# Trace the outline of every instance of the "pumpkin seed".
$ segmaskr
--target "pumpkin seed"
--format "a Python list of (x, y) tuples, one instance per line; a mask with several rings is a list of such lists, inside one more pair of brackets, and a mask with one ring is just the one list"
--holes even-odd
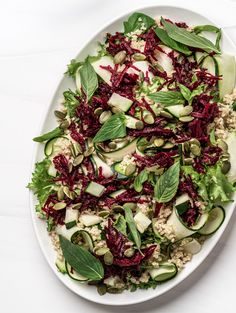
[(71, 205), (71, 209), (72, 208), (76, 210), (80, 209), (82, 205), (82, 203), (78, 203)]
[(106, 247), (102, 247), (102, 248), (95, 249), (94, 252), (97, 254), (95, 255), (101, 256), (105, 255), (109, 250), (110, 249)]
[(61, 111), (55, 110), (54, 113), (55, 116), (60, 119), (64, 119), (65, 118), (67, 114)]
[(103, 111), (103, 108), (99, 107), (95, 109), (94, 112), (95, 115), (100, 116)]
[(226, 160), (226, 161), (223, 162), (222, 165), (221, 169), (223, 174), (227, 174), (229, 171), (231, 167), (231, 163), (230, 162)]
[(189, 144), (188, 145), (190, 144), (191, 146), (193, 144), (199, 146), (200, 148), (201, 145), (199, 141), (200, 140), (195, 139), (197, 138), (192, 138), (189, 142), (185, 142)]
[(123, 292), (124, 288), (120, 289), (113, 287), (108, 287), (107, 290), (108, 293), (115, 294), (119, 294)]
[(70, 124), (69, 121), (66, 120), (62, 122), (61, 123), (59, 127), (62, 129), (67, 129), (68, 128)]
[(221, 148), (224, 152), (227, 152), (228, 150), (228, 146), (226, 142), (224, 140), (220, 139), (218, 140), (217, 141), (217, 146)]
[(119, 51), (114, 57), (114, 63), (117, 64), (121, 64), (125, 61), (126, 57), (126, 51)]
[(146, 59), (146, 56), (144, 54), (140, 53), (134, 53), (136, 54), (132, 54), (134, 55), (132, 56), (135, 61), (142, 61)]
[(99, 118), (99, 122), (102, 124), (103, 124), (111, 117), (112, 113), (109, 111), (103, 111), (100, 116)]
[(158, 138), (154, 140), (154, 145), (157, 147), (162, 147), (163, 146), (165, 142), (164, 139), (160, 138)]
[(144, 127), (144, 123), (140, 120), (141, 121), (137, 121), (135, 124), (135, 129), (140, 130), (142, 130)]
[(183, 117), (179, 117), (179, 121), (183, 122), (184, 123), (190, 122), (195, 118), (191, 116), (181, 116)]
[(200, 156), (201, 154), (201, 148), (198, 146), (194, 144), (193, 144), (190, 146), (190, 150), (194, 156)]
[(130, 248), (124, 251), (124, 255), (127, 257), (132, 257), (134, 254), (135, 250), (132, 248)]
[(84, 157), (87, 157), (91, 155), (91, 153), (92, 155), (95, 150), (94, 146), (92, 146), (88, 148), (84, 153)]
[(152, 124), (156, 121), (155, 120), (152, 114), (150, 113), (145, 113), (143, 116), (143, 120), (148, 124)]
[(62, 186), (58, 189), (57, 193), (57, 197), (59, 201), (63, 200), (64, 198), (63, 186)]
[(118, 205), (114, 204), (115, 205), (111, 205), (113, 206), (111, 207), (114, 213), (120, 213), (124, 212), (124, 210), (123, 206)]
[(186, 105), (180, 113), (180, 117), (187, 116), (192, 113), (193, 109), (193, 107), (189, 105), (187, 107)]
[(173, 118), (173, 116), (169, 113), (165, 111), (161, 111), (160, 114), (160, 116), (168, 118)]
[(116, 149), (117, 148), (117, 144), (114, 142), (110, 142), (108, 145), (109, 148), (112, 149)]
[(124, 112), (119, 108), (114, 106), (114, 107), (111, 108), (111, 110), (114, 114)]
[(104, 255), (104, 263), (107, 265), (112, 265), (113, 261), (113, 256), (111, 252), (109, 251), (107, 251)]
[(189, 165), (193, 164), (193, 158), (184, 158), (184, 164)]
[(69, 173), (71, 173), (73, 169), (73, 164), (71, 163), (68, 164), (68, 169)]
[(166, 142), (164, 146), (161, 147), (164, 149), (170, 149), (174, 147), (176, 145), (171, 142)]
[(81, 154), (83, 152), (82, 148), (80, 144), (76, 142), (76, 143), (73, 144), (74, 149), (76, 156), (79, 154)]
[(63, 191), (67, 197), (73, 200), (74, 198), (74, 192), (69, 190), (70, 189), (66, 186), (64, 186), (63, 189)]
[(136, 165), (134, 164), (130, 164), (126, 167), (125, 171), (125, 175), (128, 176), (132, 175), (134, 173), (136, 169)]
[(82, 155), (77, 156), (74, 160), (73, 163), (74, 166), (77, 166), (81, 164), (84, 158), (84, 156)]
[(54, 203), (53, 209), (56, 210), (60, 210), (65, 208), (67, 204), (64, 202), (59, 202), (55, 204)]
[(107, 288), (105, 284), (101, 284), (103, 285), (98, 285), (97, 287), (97, 291), (99, 294), (99, 295), (103, 296), (102, 295), (106, 294), (107, 290)]
[(109, 216), (110, 212), (108, 211), (100, 211), (99, 213), (98, 211), (98, 216), (103, 218), (107, 218)]
[(190, 147), (190, 143), (187, 141), (182, 144), (183, 153), (185, 151), (189, 151)]
[(222, 156), (222, 160), (229, 160), (230, 158), (230, 154), (228, 153), (224, 153)]

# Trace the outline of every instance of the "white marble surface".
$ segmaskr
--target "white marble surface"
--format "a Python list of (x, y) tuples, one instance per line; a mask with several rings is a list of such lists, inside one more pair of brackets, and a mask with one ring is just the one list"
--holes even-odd
[(236, 248), (235, 243), (236, 231), (233, 227), (235, 215), (222, 239), (205, 263), (190, 277), (177, 288), (161, 298), (140, 305), (121, 308), (106, 307), (88, 302), (75, 295), (64, 287), (50, 270), (40, 250), (32, 227), (28, 197), (28, 192), (25, 187), (29, 179), (33, 149), (31, 138), (37, 134), (42, 117), (68, 61), (75, 56), (80, 47), (95, 30), (122, 13), (150, 4), (171, 4), (191, 8), (212, 18), (222, 27), (226, 27), (226, 31), (236, 43), (236, 1), (199, 0), (195, 1), (175, 1), (121, 0), (117, 1), (107, 0), (44, 0), (39, 1), (21, 0), (0, 0), (0, 104), (0, 126), (1, 130), (0, 177), (1, 192), (0, 221), (0, 313), (29, 313), (45, 312), (69, 313), (78, 312), (112, 312), (116, 313), (125, 312), (180, 312), (203, 313), (234, 312), (236, 264)]

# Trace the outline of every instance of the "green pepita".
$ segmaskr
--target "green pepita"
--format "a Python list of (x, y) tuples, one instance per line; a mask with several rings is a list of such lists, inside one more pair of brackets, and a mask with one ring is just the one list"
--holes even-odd
[(92, 146), (88, 148), (84, 153), (84, 157), (87, 157), (91, 155), (91, 153), (92, 155), (95, 150), (94, 146)]
[(110, 212), (108, 211), (104, 211), (106, 210), (98, 212), (98, 216), (103, 218), (107, 218), (110, 214)]
[(105, 284), (102, 284), (97, 286), (97, 290), (98, 294), (102, 296), (102, 295), (106, 294), (107, 290), (107, 288)]
[(114, 107), (111, 108), (111, 111), (115, 114), (123, 112), (120, 108), (114, 106)]
[(117, 144), (114, 142), (110, 142), (108, 145), (109, 148), (112, 149), (112, 150), (117, 148)]
[(192, 113), (193, 109), (193, 107), (189, 105), (190, 106), (185, 106), (181, 112), (180, 113), (180, 117), (187, 116)]
[(74, 198), (74, 192), (69, 190), (70, 189), (66, 186), (64, 186), (63, 189), (64, 194), (69, 198), (73, 200)]
[(104, 255), (104, 263), (107, 265), (112, 265), (113, 261), (113, 256), (111, 252), (109, 251), (107, 251)]
[(53, 209), (56, 210), (60, 210), (65, 208), (67, 204), (64, 202), (59, 202), (55, 204), (54, 203)]
[(79, 154), (81, 154), (83, 152), (82, 148), (80, 144), (76, 142), (77, 143), (73, 143), (73, 145), (76, 156)]
[(94, 112), (95, 115), (100, 116), (103, 111), (103, 108), (99, 107), (95, 109)]
[(195, 156), (200, 156), (201, 154), (201, 148), (198, 146), (194, 144), (193, 143), (190, 147), (190, 149), (191, 153)]
[(176, 145), (174, 143), (170, 142), (166, 142), (164, 146), (161, 147), (164, 149), (170, 149), (174, 147)]
[(136, 170), (136, 165), (134, 164), (130, 164), (126, 167), (125, 171), (125, 175), (128, 176), (132, 175)]
[(59, 201), (63, 200), (64, 199), (64, 195), (63, 186), (62, 186), (58, 189), (57, 193), (57, 197)]
[(179, 121), (183, 122), (184, 123), (190, 122), (195, 118), (191, 116), (181, 116), (183, 117), (179, 117)]
[(109, 250), (110, 249), (106, 247), (102, 247), (102, 248), (95, 249), (94, 252), (97, 254), (95, 255), (101, 256), (105, 255)]
[(71, 173), (73, 169), (73, 164), (71, 163), (68, 164), (68, 169), (69, 173)]
[(123, 206), (117, 205), (115, 204), (111, 206), (112, 209), (114, 213), (120, 213), (124, 212), (124, 210)]
[(72, 205), (71, 204), (71, 208), (72, 208), (76, 210), (80, 209), (82, 205), (82, 203), (76, 203)]
[(140, 53), (136, 53), (132, 55), (133, 59), (136, 61), (143, 61), (147, 58), (146, 57), (144, 54)]
[(135, 129), (140, 130), (142, 130), (144, 127), (144, 123), (140, 120), (141, 121), (137, 121), (135, 124)]
[(152, 114), (148, 112), (148, 113), (143, 114), (143, 120), (148, 124), (152, 124), (156, 121), (155, 120)]
[(195, 139), (197, 138), (193, 138), (188, 142), (185, 143), (188, 144), (188, 148), (190, 143), (190, 145), (196, 145), (200, 147), (201, 145), (199, 141), (200, 140)]
[(173, 118), (173, 116), (169, 113), (165, 111), (161, 111), (160, 114), (160, 116), (168, 118)]
[(222, 165), (221, 169), (223, 174), (227, 174), (229, 171), (231, 167), (231, 163), (228, 161), (224, 161), (222, 164)]
[(64, 119), (65, 118), (67, 114), (61, 111), (55, 110), (54, 113), (55, 116), (60, 119)]
[(154, 140), (154, 145), (157, 147), (162, 147), (163, 146), (165, 142), (164, 139), (160, 138), (158, 138)]
[(126, 55), (126, 51), (119, 51), (114, 57), (114, 63), (117, 64), (121, 64), (125, 61), (127, 53)]
[(103, 111), (100, 116), (99, 118), (99, 122), (102, 124), (103, 124), (111, 117), (112, 113), (109, 111)]
[(124, 288), (119, 289), (119, 288), (112, 287), (108, 287), (107, 290), (108, 293), (113, 294), (119, 294), (123, 292)]
[(184, 163), (185, 165), (189, 165), (193, 164), (193, 158), (184, 158)]
[(63, 129), (67, 129), (68, 128), (70, 124), (69, 121), (65, 120), (62, 122), (61, 121), (60, 128)]
[(228, 146), (226, 142), (224, 140), (220, 139), (218, 140), (217, 141), (217, 146), (221, 148), (224, 152), (227, 152), (228, 150)]
[(80, 165), (83, 161), (84, 157), (83, 155), (80, 155), (76, 157), (73, 162), (73, 165), (76, 166)]
[(127, 257), (132, 257), (134, 255), (135, 251), (133, 248), (128, 248), (128, 249), (124, 251), (124, 255)]

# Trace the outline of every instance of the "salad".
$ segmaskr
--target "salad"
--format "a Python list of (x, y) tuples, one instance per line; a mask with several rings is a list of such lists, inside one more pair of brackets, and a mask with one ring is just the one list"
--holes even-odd
[[(64, 90), (62, 103), (58, 103), (58, 109), (54, 112), (59, 126), (47, 133), (35, 138), (35, 142), (44, 143), (45, 158), (36, 164), (32, 179), (28, 186), (35, 194), (38, 200), (36, 207), (37, 216), (46, 222), (48, 231), (57, 254), (56, 265), (61, 273), (76, 281), (96, 286), (100, 295), (107, 293), (120, 293), (127, 290), (154, 288), (161, 283), (174, 278), (201, 248), (205, 240), (222, 225), (225, 215), (224, 204), (232, 201), (236, 178), (235, 152), (236, 140), (236, 96), (235, 83), (236, 69), (234, 56), (221, 52), (221, 30), (213, 25), (189, 26), (183, 22), (175, 22), (163, 17), (154, 19), (142, 13), (133, 13), (124, 24), (124, 32), (107, 33), (103, 43), (99, 43), (96, 55), (89, 56), (84, 60), (72, 60), (66, 73), (74, 82), (74, 89)], [(207, 39), (208, 32), (215, 36), (214, 42)]]

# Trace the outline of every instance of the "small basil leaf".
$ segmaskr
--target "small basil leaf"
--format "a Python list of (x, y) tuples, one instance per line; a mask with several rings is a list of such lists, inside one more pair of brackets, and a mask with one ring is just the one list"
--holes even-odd
[(101, 142), (111, 139), (121, 138), (126, 136), (126, 131), (125, 118), (124, 114), (115, 114), (110, 117), (103, 125), (100, 129), (95, 136), (93, 140), (94, 143)]
[(94, 281), (101, 280), (104, 276), (104, 269), (102, 263), (87, 250), (79, 245), (75, 245), (68, 240), (62, 236), (60, 235), (59, 237), (60, 241), (60, 245), (65, 259), (78, 273), (87, 278)]
[(134, 188), (136, 192), (141, 192), (143, 188), (143, 183), (147, 181), (148, 179), (148, 174), (147, 170), (144, 169), (144, 170), (139, 173), (136, 177), (134, 181)]
[(192, 47), (203, 49), (204, 51), (211, 52), (213, 51), (217, 53), (220, 53), (219, 49), (209, 40), (205, 38), (194, 33), (192, 33), (183, 28), (181, 28), (173, 24), (166, 21), (162, 18), (161, 17), (161, 21), (165, 29), (170, 37), (178, 42), (186, 45)]
[(162, 203), (166, 203), (172, 200), (176, 193), (178, 188), (179, 183), (180, 163), (176, 162), (161, 175), (156, 184), (154, 190), (155, 199), (159, 202)]
[(185, 102), (185, 100), (180, 92), (174, 91), (161, 91), (151, 94), (149, 94), (148, 97), (152, 100), (157, 103), (160, 103), (167, 106), (170, 105), (184, 104)]
[(123, 215), (119, 214), (117, 219), (116, 220), (113, 225), (119, 232), (126, 236), (127, 236), (127, 232), (126, 230), (127, 224), (126, 226), (126, 221)]
[(137, 230), (133, 216), (133, 214), (131, 210), (128, 206), (124, 206), (125, 214), (125, 218), (129, 229), (133, 240), (139, 250), (141, 246), (141, 240), (139, 232)]
[(171, 38), (169, 36), (165, 30), (161, 28), (157, 27), (153, 30), (155, 30), (155, 32), (164, 45), (168, 46), (169, 47), (186, 55), (191, 55), (192, 53), (187, 46), (180, 43), (179, 43)]
[(81, 81), (82, 89), (85, 94), (87, 98), (87, 101), (89, 101), (98, 87), (98, 80), (97, 75), (93, 68), (88, 59), (87, 58), (83, 65), (80, 69), (79, 72), (81, 77)]
[(191, 92), (190, 89), (185, 86), (181, 84), (179, 84), (180, 89), (181, 93), (186, 100), (189, 101), (190, 101), (191, 96)]
[(134, 13), (129, 17), (127, 21), (124, 22), (124, 33), (127, 34), (135, 31), (135, 30), (144, 28), (143, 31), (144, 32), (148, 30), (154, 25), (155, 25), (155, 20), (152, 18), (142, 13), (135, 12), (137, 13)]
[(61, 136), (64, 132), (60, 127), (58, 127), (53, 130), (40, 136), (34, 138), (32, 139), (36, 142), (43, 142), (51, 139), (57, 137)]

